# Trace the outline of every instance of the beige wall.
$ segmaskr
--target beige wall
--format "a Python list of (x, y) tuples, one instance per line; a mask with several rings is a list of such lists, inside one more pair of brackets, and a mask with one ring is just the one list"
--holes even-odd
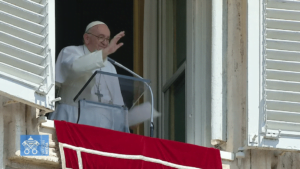
[(227, 138), (226, 151), (237, 152), (238, 148), (243, 146), (243, 141), (245, 137), (246, 131), (246, 113), (247, 107), (246, 103), (247, 89), (247, 31), (246, 23), (247, 13), (247, 0), (228, 0), (228, 37), (227, 60), (227, 111), (228, 115), (227, 116), (228, 120), (227, 125)]
[[(54, 142), (54, 141), (58, 140), (56, 138), (55, 130), (41, 127), (38, 122), (38, 117), (39, 111), (24, 104), (20, 103), (14, 103), (10, 99), (0, 96), (0, 169), (10, 169), (27, 168), (34, 169), (55, 168), (59, 168), (59, 163), (58, 152)], [(37, 135), (42, 134), (49, 135), (49, 142), (50, 146), (49, 151), (49, 156), (45, 157), (34, 157), (30, 156), (24, 157), (20, 156), (20, 135), (27, 135)], [(5, 105), (6, 103), (11, 103), (13, 104), (9, 104)]]

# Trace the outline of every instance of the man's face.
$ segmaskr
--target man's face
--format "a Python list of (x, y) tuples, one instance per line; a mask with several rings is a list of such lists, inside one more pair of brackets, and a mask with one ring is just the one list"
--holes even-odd
[(85, 43), (88, 48), (91, 51), (89, 52), (93, 52), (96, 50), (101, 50), (107, 47), (109, 43), (110, 35), (110, 31), (106, 24), (100, 24), (102, 25), (97, 25), (89, 29), (86, 34), (87, 36), (85, 39)]

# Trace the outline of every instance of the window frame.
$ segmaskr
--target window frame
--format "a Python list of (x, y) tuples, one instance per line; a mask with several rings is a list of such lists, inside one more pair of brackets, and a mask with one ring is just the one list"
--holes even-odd
[(261, 93), (262, 89), (261, 81), (262, 61), (261, 54), (262, 56), (262, 45), (257, 44), (262, 44), (261, 37), (262, 37), (261, 32), (262, 17), (261, 5), (262, 7), (261, 0), (255, 1), (248, 0), (248, 16), (247, 14), (248, 20), (248, 44), (247, 42), (248, 48), (248, 60), (247, 64), (248, 70), (247, 92), (248, 92), (247, 98), (248, 102), (247, 109), (248, 123), (247, 128), (248, 132), (247, 139), (248, 146), (258, 146), (258, 140), (262, 140), (262, 135), (258, 132), (260, 124), (259, 123), (261, 107), (260, 101), (262, 101), (262, 97)]
[[(159, 72), (159, 79), (161, 79), (160, 88), (160, 92), (159, 90), (160, 95), (159, 102), (161, 112), (162, 110), (162, 115), (159, 121), (159, 138), (169, 139), (169, 103), (170, 105), (169, 98), (169, 89), (178, 79), (181, 76), (185, 73), (186, 65), (186, 61), (180, 65), (180, 66), (174, 73), (174, 65), (173, 61), (174, 57), (173, 46), (174, 39), (173, 41), (174, 34), (173, 27), (174, 29), (173, 14), (174, 1), (163, 1), (159, 0), (159, 16), (161, 16), (159, 19), (159, 27), (160, 35), (159, 50), (162, 52), (159, 55), (159, 62), (163, 65), (172, 65), (170, 66), (161, 66)], [(186, 82), (186, 76), (185, 79)], [(186, 105), (186, 100), (185, 103)]]
[[(183, 72), (185, 73), (185, 89), (186, 97), (185, 104), (186, 109), (185, 114), (186, 120), (185, 125), (186, 123), (186, 142), (189, 143), (204, 146), (211, 147), (211, 116), (210, 112), (211, 106), (210, 102), (211, 66), (211, 2), (207, 2), (206, 0), (194, 1), (187, 1), (187, 24), (186, 32), (187, 36), (186, 61), (181, 66), (171, 77), (167, 79), (166, 74), (163, 69), (166, 62), (165, 58), (170, 48), (168, 45), (171, 40), (167, 38), (167, 33), (171, 32), (166, 24), (168, 14), (166, 9), (167, 3), (163, 0), (158, 0), (158, 7), (159, 10), (158, 15), (158, 62), (159, 68), (158, 77), (159, 81), (158, 86), (158, 106), (160, 111), (164, 114), (164, 106), (169, 104), (164, 99), (165, 94), (164, 93)], [(158, 136), (161, 138), (165, 138), (166, 134), (166, 128), (164, 123), (165, 117), (160, 117), (158, 125)]]

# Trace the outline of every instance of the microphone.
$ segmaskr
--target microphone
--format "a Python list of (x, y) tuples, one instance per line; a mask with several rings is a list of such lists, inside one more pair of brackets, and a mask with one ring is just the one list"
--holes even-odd
[[(153, 94), (152, 90), (149, 84), (145, 82), (143, 83), (149, 88), (151, 96), (151, 116), (150, 131), (150, 137), (153, 137), (154, 131), (153, 115), (153, 109), (154, 109), (153, 105), (154, 101)], [(141, 79), (145, 79), (144, 78), (140, 76), (131, 70), (119, 63), (109, 57), (107, 57), (107, 60), (113, 64), (127, 71), (137, 77)]]

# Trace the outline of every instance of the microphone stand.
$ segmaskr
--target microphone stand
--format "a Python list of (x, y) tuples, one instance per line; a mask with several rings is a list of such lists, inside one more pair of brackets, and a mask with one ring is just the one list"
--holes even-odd
[[(151, 88), (149, 84), (145, 82), (143, 83), (149, 88), (151, 95), (151, 117), (150, 132), (150, 137), (153, 137), (154, 135), (154, 130), (153, 115), (153, 101), (154, 103), (153, 93)], [(141, 79), (145, 79), (143, 78), (131, 70), (119, 63), (112, 59), (108, 57), (107, 56), (108, 61), (109, 61), (113, 64), (127, 71), (137, 77)]]

